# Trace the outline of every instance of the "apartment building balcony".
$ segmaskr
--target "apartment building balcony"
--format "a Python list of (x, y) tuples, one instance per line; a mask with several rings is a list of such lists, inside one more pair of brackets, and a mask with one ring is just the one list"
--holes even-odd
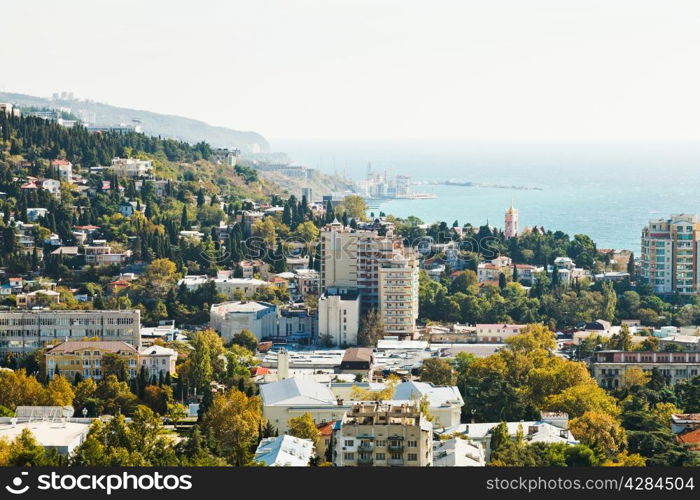
[(403, 466), (404, 464), (404, 460), (402, 459), (388, 459), (387, 462), (388, 466)]
[(403, 453), (404, 447), (402, 443), (389, 443), (388, 448), (389, 452), (399, 453)]
[(374, 462), (374, 461), (371, 455), (367, 455), (367, 456), (360, 455), (358, 459), (358, 466), (373, 466)]
[(358, 446), (358, 450), (361, 452), (371, 452), (373, 449), (373, 443), (371, 442), (361, 442)]

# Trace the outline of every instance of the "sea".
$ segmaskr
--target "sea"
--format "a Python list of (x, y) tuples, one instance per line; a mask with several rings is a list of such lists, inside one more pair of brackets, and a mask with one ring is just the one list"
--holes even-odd
[[(627, 249), (639, 253), (642, 227), (651, 219), (664, 218), (677, 213), (700, 214), (700, 142), (667, 143), (653, 142), (472, 142), (279, 140), (271, 140), (274, 150), (285, 152), (297, 163), (356, 180), (365, 178), (370, 164), (373, 171), (385, 172), (390, 176), (399, 174), (412, 176), (412, 192), (435, 194), (436, 198), (388, 200), (380, 204), (379, 211), (400, 217), (414, 215), (426, 222), (446, 221), (450, 226), (455, 220), (460, 224), (503, 226), (504, 213), (511, 203), (519, 210), (519, 227), (542, 226), (547, 230), (561, 230), (572, 236), (579, 233), (591, 236), (599, 248)], [(431, 184), (449, 180), (472, 182), (476, 186), (462, 186)]]

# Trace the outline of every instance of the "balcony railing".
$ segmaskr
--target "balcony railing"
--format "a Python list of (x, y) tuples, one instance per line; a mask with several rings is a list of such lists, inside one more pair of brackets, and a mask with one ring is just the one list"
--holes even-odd
[(388, 447), (389, 451), (392, 452), (403, 452), (404, 446), (401, 444), (389, 444)]
[(403, 466), (404, 464), (404, 460), (402, 459), (388, 459), (387, 463), (389, 467), (390, 466)]
[(364, 442), (366, 443), (360, 443), (358, 447), (358, 450), (361, 451), (368, 451), (368, 452), (373, 450), (373, 443), (369, 442)]

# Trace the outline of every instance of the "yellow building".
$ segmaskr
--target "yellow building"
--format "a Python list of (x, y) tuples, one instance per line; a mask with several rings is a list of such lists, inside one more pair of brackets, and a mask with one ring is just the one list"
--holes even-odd
[(78, 372), (84, 378), (101, 379), (103, 375), (102, 366), (102, 359), (105, 354), (112, 353), (127, 359), (130, 377), (136, 377), (139, 354), (137, 350), (131, 345), (121, 341), (68, 341), (48, 348), (45, 355), (47, 371), (49, 378), (58, 373), (72, 381)]

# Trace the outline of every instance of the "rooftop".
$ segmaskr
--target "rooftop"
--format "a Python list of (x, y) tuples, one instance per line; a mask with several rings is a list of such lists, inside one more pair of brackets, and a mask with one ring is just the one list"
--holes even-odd
[(88, 349), (96, 349), (115, 353), (118, 352), (127, 352), (135, 354), (139, 352), (131, 345), (122, 341), (67, 341), (52, 347), (47, 350), (47, 354), (64, 353), (71, 353), (77, 351)]
[(309, 465), (309, 462), (314, 453), (314, 445), (312, 440), (308, 439), (303, 439), (287, 435), (282, 436), (267, 438), (261, 441), (256, 451), (254, 460), (262, 462), (267, 466), (297, 466), (304, 467)]
[(260, 389), (261, 397), (265, 406), (274, 405), (290, 406), (305, 405), (334, 405), (337, 403), (335, 397), (329, 388), (322, 384), (304, 379), (294, 378), (290, 378), (283, 381), (262, 385)]

